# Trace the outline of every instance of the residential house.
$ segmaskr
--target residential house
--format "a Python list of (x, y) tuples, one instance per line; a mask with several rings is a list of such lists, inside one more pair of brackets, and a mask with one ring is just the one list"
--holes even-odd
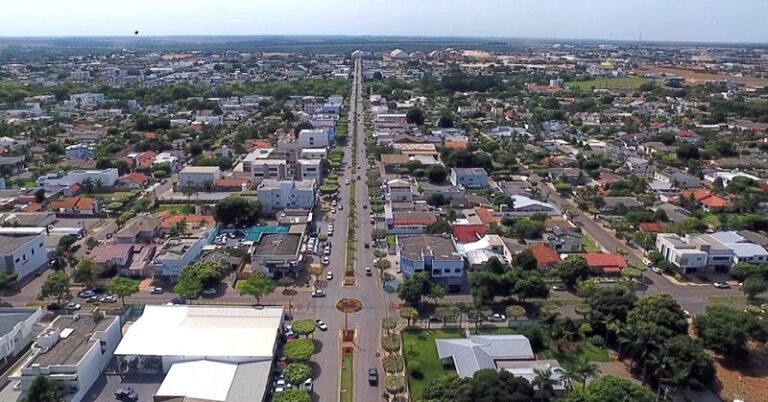
[(697, 273), (709, 269), (713, 269), (718, 272), (729, 272), (735, 255), (732, 249), (715, 238), (707, 234), (691, 234), (683, 237), (673, 233), (658, 233), (656, 239), (656, 248), (662, 255), (666, 261), (674, 265), (684, 274)]
[(449, 181), (454, 185), (460, 185), (466, 188), (483, 188), (488, 186), (488, 176), (486, 172), (483, 168), (452, 168), (449, 177)]
[(403, 272), (403, 276), (407, 278), (418, 272), (426, 272), (433, 281), (445, 285), (449, 291), (459, 290), (466, 281), (465, 274), (465, 262), (463, 258), (458, 252), (454, 243), (450, 236), (442, 236), (421, 234), (408, 236), (397, 235), (397, 253), (400, 267)]
[(551, 204), (520, 195), (511, 196), (513, 201), (512, 205), (501, 208), (501, 212), (506, 215), (517, 216), (532, 216), (536, 214), (542, 214), (550, 216), (555, 216), (560, 215), (560, 211), (555, 206)]
[(689, 189), (702, 187), (700, 179), (697, 177), (689, 175), (678, 169), (672, 168), (668, 168), (654, 172), (653, 179), (659, 181), (672, 184), (672, 186), (681, 189)]
[(584, 176), (583, 172), (579, 169), (571, 168), (549, 168), (547, 172), (548, 177), (551, 181), (556, 182), (563, 182), (571, 184), (580, 184), (584, 180)]
[(626, 262), (623, 257), (617, 254), (595, 253), (584, 253), (580, 255), (585, 259), (587, 264), (594, 273), (605, 275), (618, 275), (621, 271), (627, 267)]
[(618, 211), (623, 214), (627, 210), (639, 210), (644, 208), (644, 205), (638, 201), (636, 197), (626, 196), (628, 197), (603, 197), (604, 203), (600, 206), (599, 210), (602, 212), (613, 212)]
[(543, 234), (543, 238), (547, 245), (548, 245), (558, 253), (577, 253), (582, 251), (583, 247), (581, 240), (581, 234), (575, 230), (564, 229), (558, 226), (554, 226), (548, 231)]
[(537, 261), (537, 268), (541, 270), (554, 267), (561, 261), (558, 253), (554, 249), (549, 246), (545, 244), (539, 244), (534, 245), (529, 248), (533, 254)]
[(127, 266), (132, 254), (134, 246), (133, 244), (106, 244), (104, 245), (99, 245), (90, 250), (88, 256), (102, 272), (114, 269), (121, 271)]
[(424, 211), (397, 211), (392, 213), (392, 220), (387, 219), (387, 225), (389, 233), (394, 234), (413, 234), (424, 233), (427, 227), (437, 221), (437, 217), (433, 213)]
[(49, 205), (50, 210), (58, 214), (93, 215), (100, 213), (102, 208), (102, 203), (99, 199), (77, 196), (79, 197), (69, 197), (53, 201)]
[(116, 186), (118, 187), (130, 189), (141, 189), (145, 187), (148, 182), (148, 178), (146, 175), (136, 172), (132, 172), (119, 177)]
[(454, 239), (457, 243), (470, 243), (478, 241), (486, 235), (488, 231), (488, 226), (481, 224), (461, 224), (452, 226), (452, 232)]
[(139, 215), (128, 221), (113, 237), (119, 244), (147, 243), (151, 242), (160, 235), (160, 228), (161, 220), (157, 217), (149, 215)]
[(768, 252), (762, 245), (753, 243), (748, 239), (737, 232), (733, 231), (723, 231), (710, 234), (711, 237), (719, 241), (729, 247), (733, 250), (733, 264), (746, 263), (759, 265), (768, 262)]
[(730, 206), (730, 202), (727, 200), (713, 194), (710, 190), (702, 189), (696, 189), (694, 190), (681, 192), (679, 196), (679, 200), (690, 199), (700, 206), (705, 210), (709, 212), (718, 212)]
[(95, 152), (95, 148), (93, 145), (85, 144), (78, 144), (70, 145), (65, 148), (65, 153), (67, 160), (74, 161), (82, 161), (94, 159), (93, 158)]
[(177, 278), (183, 267), (193, 264), (201, 253), (204, 246), (210, 243), (215, 232), (202, 230), (197, 235), (169, 238), (163, 245), (159, 247), (150, 267), (153, 271), (155, 276), (162, 277), (167, 277), (173, 279)]

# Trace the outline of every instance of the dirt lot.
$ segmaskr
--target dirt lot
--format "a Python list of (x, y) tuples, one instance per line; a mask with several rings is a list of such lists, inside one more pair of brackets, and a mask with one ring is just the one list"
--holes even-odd
[(749, 86), (756, 87), (761, 87), (768, 86), (768, 79), (757, 78), (753, 77), (739, 77), (721, 73), (699, 72), (681, 68), (656, 66), (646, 65), (636, 71), (638, 75), (646, 73), (652, 73), (659, 74), (663, 73), (683, 77), (687, 83), (694, 84), (703, 84), (707, 82), (730, 80), (736, 82)]
[(768, 359), (768, 352), (762, 347), (757, 347), (751, 346), (748, 354), (749, 358), (744, 364), (736, 364), (743, 362), (729, 363), (726, 365), (717, 359), (715, 360), (716, 376), (720, 383), (720, 389), (716, 390), (721, 398), (726, 401), (730, 401), (736, 399), (742, 399), (749, 402), (768, 402)]

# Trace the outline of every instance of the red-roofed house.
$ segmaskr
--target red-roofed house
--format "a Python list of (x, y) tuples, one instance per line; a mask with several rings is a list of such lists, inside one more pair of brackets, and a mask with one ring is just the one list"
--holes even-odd
[(213, 228), (215, 225), (215, 220), (213, 216), (205, 215), (196, 215), (172, 214), (166, 210), (158, 214), (158, 216), (161, 220), (161, 229), (166, 231), (178, 222), (185, 221), (189, 229), (196, 229), (202, 227)]
[(428, 212), (416, 211), (399, 211), (393, 213), (392, 223), (390, 226), (390, 232), (396, 234), (414, 234), (423, 233), (426, 229), (426, 227), (436, 222), (438, 218), (433, 214)]
[(583, 253), (581, 255), (585, 260), (592, 271), (596, 273), (608, 275), (615, 275), (620, 273), (627, 266), (626, 262), (622, 256), (616, 254), (594, 253)]
[(75, 197), (81, 194), (81, 188), (80, 184), (76, 183), (75, 183), (63, 189), (63, 195), (66, 197)]
[(699, 141), (701, 137), (697, 134), (694, 132), (690, 130), (678, 130), (676, 134), (676, 140), (684, 142), (688, 142), (691, 143)]
[(452, 229), (453, 236), (458, 243), (471, 243), (477, 241), (487, 234), (488, 228), (484, 225), (455, 225)]
[(61, 214), (74, 214), (91, 215), (99, 213), (101, 210), (101, 205), (100, 200), (86, 197), (69, 197), (54, 201), (49, 204), (51, 211)]
[(242, 191), (245, 184), (245, 189), (251, 188), (251, 181), (247, 179), (235, 178), (226, 178), (214, 180), (213, 185), (213, 191)]
[(142, 173), (133, 172), (122, 176), (118, 178), (116, 185), (119, 187), (129, 188), (136, 189), (144, 188), (148, 181), (148, 177)]
[(479, 207), (474, 209), (475, 212), (483, 224), (488, 225), (492, 223), (498, 223), (498, 221), (488, 209), (484, 208), (479, 208)]
[(444, 146), (449, 149), (459, 150), (463, 150), (468, 148), (468, 141), (466, 140), (446, 140)]
[(246, 148), (249, 152), (255, 149), (263, 149), (270, 148), (270, 144), (269, 141), (265, 140), (251, 139), (246, 142)]
[(157, 134), (154, 132), (145, 132), (144, 134), (144, 138), (148, 140), (156, 139), (157, 138)]
[(639, 228), (641, 232), (648, 233), (660, 233), (664, 232), (664, 227), (662, 223), (648, 222), (643, 222), (645, 223), (640, 223)]
[(546, 244), (537, 244), (530, 247), (530, 249), (537, 261), (537, 269), (545, 269), (553, 267), (560, 262), (560, 258), (557, 252)]
[(696, 190), (681, 192), (680, 198), (690, 198), (692, 195), (696, 202), (700, 204), (702, 208), (709, 212), (715, 212), (727, 207), (731, 204), (728, 201), (720, 197), (713, 195), (711, 191), (704, 189), (694, 189)]
[(153, 151), (148, 151), (138, 154), (135, 158), (135, 167), (147, 166), (151, 166), (153, 163), (157, 154)]

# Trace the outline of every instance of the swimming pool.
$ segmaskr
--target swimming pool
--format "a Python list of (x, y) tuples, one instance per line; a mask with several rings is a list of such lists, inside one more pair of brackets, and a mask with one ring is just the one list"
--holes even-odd
[(249, 229), (246, 233), (245, 240), (250, 241), (258, 242), (263, 234), (287, 233), (289, 230), (289, 226), (254, 226)]

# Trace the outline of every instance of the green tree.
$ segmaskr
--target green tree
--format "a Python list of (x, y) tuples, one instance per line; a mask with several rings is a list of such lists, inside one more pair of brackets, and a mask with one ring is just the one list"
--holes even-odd
[(298, 361), (299, 362), (307, 362), (315, 352), (315, 344), (313, 340), (309, 339), (295, 339), (286, 344), (283, 349), (283, 355), (292, 362)]
[(312, 377), (312, 370), (310, 366), (304, 363), (295, 362), (290, 364), (284, 369), (283, 373), (287, 382), (293, 385), (299, 385), (305, 383), (303, 382)]
[(284, 288), (286, 292), (290, 286), (291, 287), (295, 285), (297, 281), (293, 278), (286, 276), (282, 276), (277, 282), (278, 285)]
[(307, 337), (313, 333), (317, 327), (315, 321), (311, 319), (302, 319), (300, 320), (295, 320), (292, 325), (292, 330), (298, 335), (303, 335)]
[(697, 335), (705, 347), (728, 357), (734, 357), (743, 355), (746, 349), (747, 341), (752, 340), (764, 343), (768, 338), (768, 331), (767, 324), (748, 313), (725, 306), (717, 305), (708, 307), (705, 313), (697, 315), (694, 320), (694, 326)]
[(743, 284), (741, 287), (742, 292), (746, 295), (749, 300), (753, 300), (761, 293), (765, 292), (768, 288), (765, 279), (758, 276), (750, 276), (744, 280)]
[(627, 287), (621, 286), (615, 286), (611, 287), (599, 287), (592, 290), (590, 295), (586, 299), (586, 303), (590, 309), (590, 317), (593, 327), (598, 328), (605, 328), (607, 322), (614, 320), (624, 322), (629, 311), (633, 308), (637, 298), (633, 290)]
[(217, 203), (214, 209), (214, 216), (216, 220), (226, 226), (232, 225), (236, 227), (248, 227), (252, 226), (258, 222), (261, 212), (261, 204), (255, 201), (251, 201), (238, 197), (229, 197)]
[(411, 305), (417, 305), (424, 297), (429, 295), (432, 288), (432, 284), (426, 272), (416, 272), (411, 276), (402, 281), (397, 287), (396, 292), (400, 299)]
[(667, 336), (687, 333), (688, 329), (687, 317), (676, 300), (669, 295), (654, 295), (640, 299), (634, 307), (629, 312), (627, 316), (627, 321), (636, 324), (644, 322), (655, 325), (666, 331)]
[(72, 274), (72, 280), (78, 283), (85, 284), (88, 288), (93, 287), (94, 283), (100, 278), (101, 272), (94, 261), (89, 258), (83, 258), (78, 263)]
[(526, 311), (524, 307), (517, 305), (511, 305), (513, 306), (508, 306), (505, 310), (506, 315), (516, 321), (520, 318), (525, 317), (526, 315)]
[(416, 108), (412, 108), (407, 111), (406, 116), (406, 121), (411, 124), (415, 124), (419, 126), (423, 125), (425, 120), (424, 112), (420, 109)]
[(308, 391), (301, 389), (287, 389), (282, 392), (277, 393), (273, 396), (272, 401), (275, 402), (311, 402), (311, 397)]
[(106, 288), (109, 293), (116, 296), (121, 298), (122, 305), (125, 307), (125, 298), (139, 292), (139, 282), (140, 281), (125, 277), (116, 277), (106, 284)]
[(198, 297), (203, 290), (201, 282), (195, 278), (191, 276), (185, 277), (180, 277), (177, 283), (174, 287), (174, 292), (180, 297), (186, 299), (190, 299)]
[(573, 255), (567, 257), (559, 263), (555, 271), (555, 273), (565, 284), (569, 288), (573, 289), (579, 281), (587, 279), (591, 276), (591, 271), (585, 260), (582, 256)]
[(562, 381), (555, 377), (551, 366), (544, 369), (534, 369), (535, 376), (531, 382), (531, 385), (538, 389), (539, 398), (542, 402), (549, 399), (555, 395), (554, 391), (554, 387), (559, 385)]
[(451, 233), (452, 229), (452, 225), (447, 220), (443, 219), (438, 219), (437, 221), (427, 226), (424, 233), (431, 234), (436, 234)]
[(240, 295), (249, 295), (255, 297), (259, 305), (261, 298), (275, 291), (275, 283), (263, 274), (258, 273), (253, 275), (249, 278), (243, 281), (238, 282), (237, 289)]
[(26, 394), (28, 395), (24, 399), (25, 402), (64, 402), (64, 399), (58, 390), (57, 386), (45, 376), (36, 376)]
[(524, 270), (531, 271), (537, 269), (537, 261), (535, 257), (530, 249), (526, 249), (521, 252), (517, 254), (513, 257), (512, 264), (514, 266), (519, 267)]
[(41, 289), (41, 293), (42, 297), (57, 296), (57, 304), (61, 304), (63, 297), (69, 293), (70, 278), (65, 272), (54, 272), (47, 277)]
[(430, 182), (437, 183), (441, 183), (445, 181), (448, 175), (448, 171), (445, 166), (438, 164), (433, 164), (428, 167), (425, 172), (427, 177)]
[(0, 300), (2, 300), (2, 295), (4, 290), (10, 286), (18, 277), (18, 272), (8, 273), (4, 271), (0, 271)]
[(689, 383), (696, 382), (703, 385), (709, 385), (715, 378), (715, 370), (713, 360), (707, 353), (699, 342), (692, 339), (686, 335), (678, 335), (668, 339), (665, 342), (658, 355), (663, 357), (664, 364), (657, 364), (661, 370), (656, 373), (663, 378), (670, 378), (676, 373), (685, 373), (684, 380)]
[(404, 307), (400, 309), (399, 313), (401, 317), (407, 320), (407, 325), (410, 326), (412, 322), (418, 319), (419, 315), (418, 311), (414, 308), (410, 307)]
[(549, 285), (538, 272), (528, 271), (529, 272), (521, 276), (515, 281), (514, 288), (514, 293), (520, 301), (522, 301), (533, 298), (539, 298), (543, 299), (549, 296)]
[(532, 401), (534, 396), (534, 388), (523, 377), (516, 377), (511, 373), (505, 370), (483, 369), (478, 371), (470, 378), (460, 378), (454, 374), (444, 375), (430, 379), (422, 394), (422, 400), (426, 401), (453, 402), (473, 402), (477, 401), (490, 402), (525, 402)]

